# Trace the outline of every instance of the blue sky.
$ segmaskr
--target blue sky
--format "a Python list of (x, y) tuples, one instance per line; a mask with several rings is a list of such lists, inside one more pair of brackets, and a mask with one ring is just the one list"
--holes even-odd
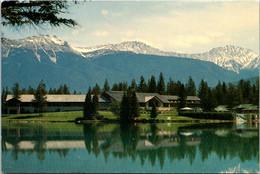
[(40, 34), (47, 34), (54, 35), (74, 46), (91, 46), (112, 43), (119, 43), (125, 41), (140, 41), (165, 51), (171, 51), (191, 53), (198, 53), (207, 51), (214, 47), (229, 45), (233, 45), (251, 49), (259, 54), (259, 2), (255, 1), (245, 2), (187, 2), (183, 1), (173, 2), (147, 2), (143, 1), (127, 2), (95, 2), (81, 2), (78, 4), (71, 4), (68, 10), (69, 13), (63, 16), (75, 19), (80, 25), (74, 28), (61, 27), (53, 28), (44, 26), (43, 28), (26, 27), (17, 29), (9, 27), (2, 27), (2, 31), (7, 38), (14, 39)]

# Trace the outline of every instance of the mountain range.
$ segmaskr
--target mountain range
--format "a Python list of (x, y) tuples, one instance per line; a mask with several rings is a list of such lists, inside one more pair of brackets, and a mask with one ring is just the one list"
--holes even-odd
[(4, 39), (2, 43), (2, 87), (5, 86), (11, 87), (14, 82), (19, 82), (21, 86), (26, 88), (30, 85), (35, 88), (42, 78), (48, 87), (57, 88), (60, 84), (65, 83), (69, 86), (71, 90), (86, 92), (88, 86), (93, 86), (97, 83), (102, 86), (106, 77), (109, 81), (111, 87), (114, 82), (128, 81), (129, 83), (133, 78), (138, 82), (141, 75), (147, 79), (154, 75), (158, 78), (160, 71), (164, 74), (166, 83), (170, 77), (175, 81), (179, 80), (183, 82), (187, 82), (189, 75), (193, 78), (197, 86), (203, 77), (211, 86), (216, 84), (219, 80), (229, 82), (244, 78), (248, 78), (258, 76), (259, 56), (251, 50), (233, 46), (229, 46), (214, 48), (206, 53), (198, 54), (187, 54), (171, 52), (165, 52), (140, 42), (125, 42), (118, 44), (110, 44), (92, 47), (74, 47), (65, 41), (63, 41), (54, 36), (46, 35), (38, 35), (23, 39), (15, 40)]

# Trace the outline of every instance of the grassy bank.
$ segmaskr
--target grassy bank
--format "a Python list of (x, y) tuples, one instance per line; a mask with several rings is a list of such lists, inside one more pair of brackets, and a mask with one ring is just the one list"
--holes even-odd
[[(38, 116), (40, 115), (35, 113), (31, 114), (28, 114), (12, 115), (3, 114), (1, 118), (2, 122), (74, 122), (75, 118), (82, 117), (83, 114), (82, 111), (73, 111), (69, 112), (56, 112), (44, 113), (43, 116)], [(203, 119), (198, 119), (182, 116), (178, 116), (176, 111), (169, 111), (162, 114), (159, 114), (156, 119), (160, 121), (192, 121), (209, 122), (209, 120)], [(106, 111), (99, 111), (99, 114), (109, 121), (117, 120), (117, 116), (115, 116), (112, 112)], [(150, 118), (149, 114), (141, 114), (138, 118), (138, 120), (150, 120)], [(100, 120), (92, 120), (88, 122), (97, 122)], [(215, 120), (210, 120), (210, 122), (214, 121)]]

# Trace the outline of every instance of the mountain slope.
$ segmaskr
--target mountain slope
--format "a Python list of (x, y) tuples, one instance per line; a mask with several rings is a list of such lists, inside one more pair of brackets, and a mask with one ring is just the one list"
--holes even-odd
[(205, 61), (209, 61), (214, 63), (228, 70), (231, 70), (235, 72), (239, 73), (241, 69), (254, 69), (258, 68), (260, 62), (259, 55), (252, 51), (253, 50), (246, 49), (239, 47), (228, 45), (224, 47), (213, 48), (213, 49), (207, 52), (200, 54), (187, 54), (172, 52), (165, 52), (147, 45), (141, 42), (132, 41), (134, 42), (125, 42), (118, 44), (110, 44), (91, 47), (85, 47), (74, 48), (83, 54), (87, 57), (96, 57), (102, 55), (112, 54), (116, 51), (131, 51), (138, 54), (147, 54), (163, 56), (170, 56), (186, 58), (191, 58)]
[[(66, 42), (60, 40), (49, 36), (39, 36), (28, 38), (24, 40), (9, 41), (2, 45), (2, 87), (7, 86), (11, 88), (15, 82), (19, 82), (21, 86), (26, 88), (30, 85), (35, 88), (42, 78), (45, 82), (47, 87), (58, 88), (60, 84), (66, 83), (70, 88), (71, 91), (75, 89), (82, 92), (86, 92), (89, 86), (93, 86), (97, 83), (102, 86), (106, 78), (110, 81), (110, 87), (115, 82), (125, 81), (130, 82), (134, 78), (138, 84), (141, 74), (147, 80), (154, 74), (157, 81), (160, 71), (164, 74), (166, 83), (170, 77), (175, 81), (179, 80), (186, 83), (190, 75), (194, 80), (197, 86), (203, 77), (211, 86), (217, 84), (218, 80), (229, 82), (245, 78), (253, 77), (258, 75), (258, 69), (250, 70), (244, 69), (240, 71), (240, 74), (222, 68), (211, 62), (203, 61), (192, 59), (169, 56), (164, 56), (141, 54), (136, 54), (132, 52), (125, 52), (113, 50), (105, 50), (110, 53), (106, 55), (100, 55), (94, 58), (86, 58), (77, 50), (72, 47)], [(95, 51), (98, 55), (99, 50)]]

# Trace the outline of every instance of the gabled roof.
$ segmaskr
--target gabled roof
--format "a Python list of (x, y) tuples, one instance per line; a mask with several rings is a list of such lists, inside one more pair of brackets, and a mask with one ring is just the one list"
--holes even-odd
[[(64, 95), (60, 94), (56, 95), (48, 94), (47, 97), (47, 101), (50, 102), (84, 102), (85, 100), (86, 95)], [(23, 94), (25, 95), (21, 95), (20, 101), (23, 102), (33, 102), (34, 98), (34, 95), (28, 94)], [(101, 103), (110, 102), (107, 99), (102, 96), (99, 96), (99, 102)], [(12, 99), (14, 97), (11, 95), (7, 95), (7, 97), (6, 101), (8, 101)]]
[(186, 100), (189, 101), (201, 101), (199, 100), (201, 99), (196, 96), (187, 96)]
[(239, 105), (234, 107), (233, 109), (246, 109), (250, 107), (251, 106), (253, 105), (251, 104), (241, 104)]
[(254, 105), (252, 105), (249, 107), (241, 110), (246, 111), (258, 111), (259, 110), (258, 106)]

